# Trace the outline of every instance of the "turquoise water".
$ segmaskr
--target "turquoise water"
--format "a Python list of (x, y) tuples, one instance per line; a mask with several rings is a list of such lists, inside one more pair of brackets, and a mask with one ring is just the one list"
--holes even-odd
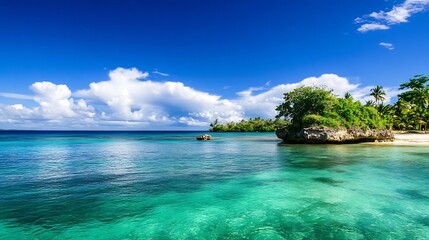
[(0, 132), (0, 239), (262, 239), (429, 239), (429, 148), (424, 146), (352, 145), (280, 145), (272, 133), (214, 133), (213, 141), (195, 141), (196, 132)]

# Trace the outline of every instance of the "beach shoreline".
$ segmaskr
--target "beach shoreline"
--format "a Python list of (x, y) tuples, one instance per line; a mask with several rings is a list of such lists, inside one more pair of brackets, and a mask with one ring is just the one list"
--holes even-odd
[(394, 133), (395, 139), (393, 142), (376, 142), (376, 144), (380, 144), (399, 145), (428, 145), (429, 147), (429, 132), (425, 133), (416, 133), (400, 132), (396, 132)]

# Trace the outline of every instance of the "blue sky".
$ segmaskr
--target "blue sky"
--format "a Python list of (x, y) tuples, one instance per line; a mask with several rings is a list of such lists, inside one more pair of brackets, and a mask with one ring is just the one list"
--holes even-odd
[(280, 0), (258, 1), (172, 1), (105, 1), (32, 1), (0, 1), (0, 128), (29, 129), (204, 129), (216, 118), (225, 121), (235, 121), (253, 116), (272, 117), (275, 113), (274, 108), (281, 101), (282, 93), (304, 84), (326, 85), (339, 94), (349, 91), (358, 99), (364, 101), (370, 88), (375, 85), (384, 85), (390, 96), (395, 96), (397, 87), (415, 74), (429, 74), (429, 0), (383, 1), (366, 0), (352, 1), (288, 1)]

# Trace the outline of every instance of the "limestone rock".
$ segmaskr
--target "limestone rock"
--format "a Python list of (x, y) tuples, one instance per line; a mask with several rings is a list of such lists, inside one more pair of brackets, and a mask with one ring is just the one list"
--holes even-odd
[(289, 132), (285, 129), (280, 129), (276, 130), (276, 134), (278, 138), (282, 139), (284, 142), (295, 143), (351, 143), (383, 141), (394, 141), (394, 134), (389, 130), (364, 130), (359, 128), (347, 129), (334, 129), (326, 127), (308, 127), (296, 132)]
[(207, 134), (202, 134), (204, 135), (200, 135), (195, 138), (198, 140), (212, 140), (212, 136)]

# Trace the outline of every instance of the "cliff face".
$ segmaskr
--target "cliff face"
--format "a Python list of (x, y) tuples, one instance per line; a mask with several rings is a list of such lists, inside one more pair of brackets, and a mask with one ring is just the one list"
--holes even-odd
[(275, 132), (278, 138), (282, 139), (284, 142), (295, 143), (313, 143), (317, 144), (324, 143), (355, 143), (364, 142), (387, 141), (394, 141), (394, 134), (389, 130), (370, 130), (356, 129), (338, 130), (325, 127), (307, 127), (309, 128), (304, 128), (300, 131), (296, 132), (289, 132), (285, 129), (279, 129)]

